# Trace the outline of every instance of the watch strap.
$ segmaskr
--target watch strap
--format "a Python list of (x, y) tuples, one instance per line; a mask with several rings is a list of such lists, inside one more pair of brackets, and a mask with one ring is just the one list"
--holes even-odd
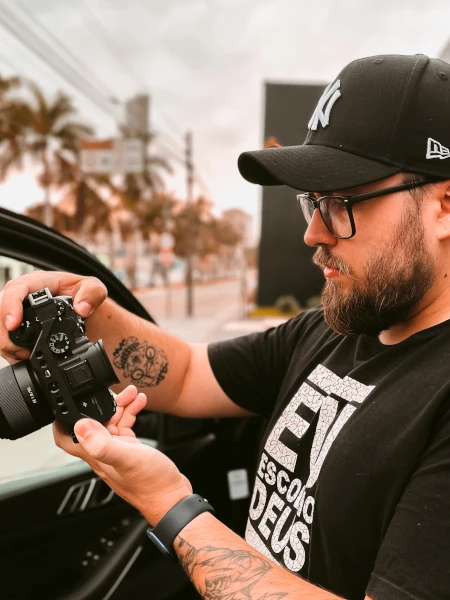
[(206, 499), (196, 493), (186, 497), (173, 506), (160, 520), (154, 528), (150, 527), (147, 531), (148, 536), (163, 553), (167, 553), (173, 558), (175, 558), (175, 553), (173, 549), (173, 542), (181, 530), (196, 517), (204, 512), (214, 512), (213, 508)]

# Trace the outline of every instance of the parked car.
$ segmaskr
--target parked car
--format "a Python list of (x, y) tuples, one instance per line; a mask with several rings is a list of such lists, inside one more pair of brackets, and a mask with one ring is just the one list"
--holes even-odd
[[(144, 534), (148, 525), (137, 511), (117, 496), (80, 460), (66, 455), (54, 445), (48, 426), (19, 440), (0, 440), (0, 544), (1, 584), (0, 597), (4, 600), (23, 600), (31, 598), (50, 600), (117, 600), (149, 597), (153, 600), (185, 600), (198, 596), (179, 565), (159, 554)], [(230, 472), (252, 481), (261, 430), (264, 424), (258, 419), (184, 419), (143, 411), (138, 417), (135, 430), (139, 438), (166, 453), (189, 478), (195, 491), (206, 496), (215, 508), (217, 517), (239, 534), (243, 534), (249, 502), (249, 494), (229, 487)], [(73, 241), (29, 218), (0, 208), (0, 254), (44, 270), (61, 270), (98, 277), (107, 286), (110, 297), (126, 309), (152, 322), (152, 317), (133, 295), (102, 263)]]

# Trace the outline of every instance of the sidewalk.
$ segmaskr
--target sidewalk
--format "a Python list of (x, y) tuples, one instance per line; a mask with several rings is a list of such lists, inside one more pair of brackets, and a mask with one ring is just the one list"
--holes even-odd
[[(167, 289), (167, 285), (159, 284), (151, 287), (140, 287), (135, 289), (131, 289), (131, 292), (137, 297), (144, 295), (151, 294), (165, 293)], [(239, 281), (239, 277), (235, 276), (231, 277), (223, 277), (210, 280), (196, 280), (193, 285), (196, 287), (213, 286), (222, 283)], [(173, 290), (182, 290), (186, 288), (185, 282), (172, 282), (169, 287)]]
[(235, 305), (231, 305), (216, 312), (214, 315), (205, 317), (186, 317), (158, 318), (158, 325), (163, 329), (190, 343), (204, 343), (218, 340), (221, 333), (228, 323), (237, 320), (239, 316), (238, 309)]
[[(244, 307), (242, 299), (240, 284), (238, 280), (227, 280), (194, 287), (194, 317), (186, 317), (186, 298), (183, 285), (176, 290), (172, 290), (172, 295), (170, 317), (166, 316), (165, 298), (166, 290), (159, 288), (140, 290), (135, 294), (154, 318), (159, 326), (166, 331), (190, 343), (205, 343), (224, 340), (258, 331), (262, 331), (285, 321), (287, 319), (271, 315), (260, 315), (244, 318)], [(250, 311), (253, 305), (247, 304), (246, 311)]]
[(158, 325), (164, 330), (177, 336), (185, 341), (192, 343), (207, 343), (225, 340), (255, 332), (263, 331), (272, 327), (278, 326), (288, 319), (271, 317), (255, 319), (254, 318), (240, 319), (235, 307), (228, 307), (213, 317), (195, 318), (186, 318), (158, 319)]

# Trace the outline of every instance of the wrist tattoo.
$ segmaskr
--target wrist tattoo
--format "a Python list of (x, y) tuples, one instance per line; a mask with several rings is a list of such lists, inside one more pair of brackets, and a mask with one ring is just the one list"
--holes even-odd
[(164, 379), (168, 371), (168, 359), (166, 353), (160, 348), (150, 344), (146, 341), (141, 341), (133, 335), (122, 340), (117, 348), (113, 351), (114, 364), (118, 369), (122, 370), (125, 377), (131, 379), (131, 383), (137, 387), (154, 387), (160, 384)]
[(196, 586), (203, 600), (235, 600), (239, 599), (258, 600), (282, 600), (287, 594), (283, 592), (272, 593), (267, 590), (261, 593), (253, 591), (254, 586), (273, 568), (270, 562), (246, 550), (234, 550), (210, 546), (206, 546), (198, 550), (179, 535), (180, 544), (177, 549), (178, 558), (182, 567)]

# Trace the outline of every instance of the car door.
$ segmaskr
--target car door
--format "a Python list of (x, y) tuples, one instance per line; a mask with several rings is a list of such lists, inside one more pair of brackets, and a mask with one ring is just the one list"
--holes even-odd
[[(62, 600), (139, 598), (145, 594), (156, 600), (198, 597), (179, 566), (161, 556), (144, 535), (148, 523), (129, 505), (116, 496), (90, 469), (83, 461), (67, 455), (54, 446), (49, 425), (19, 440), (0, 440), (0, 561), (2, 576), (0, 597), (5, 600), (20, 600), (33, 597)], [(195, 491), (205, 495), (215, 507), (218, 518), (239, 533), (243, 531), (249, 500), (248, 495), (230, 487), (230, 473), (242, 478), (252, 477), (259, 435), (263, 424), (258, 419), (200, 420), (182, 419), (143, 411), (138, 418), (134, 431), (143, 442), (157, 447), (171, 457), (192, 483)], [(153, 323), (152, 317), (127, 288), (98, 260), (78, 244), (29, 218), (0, 208), (0, 257), (9, 257), (17, 267), (16, 274), (33, 268), (67, 271), (100, 278), (108, 289), (109, 296), (127, 310)]]

